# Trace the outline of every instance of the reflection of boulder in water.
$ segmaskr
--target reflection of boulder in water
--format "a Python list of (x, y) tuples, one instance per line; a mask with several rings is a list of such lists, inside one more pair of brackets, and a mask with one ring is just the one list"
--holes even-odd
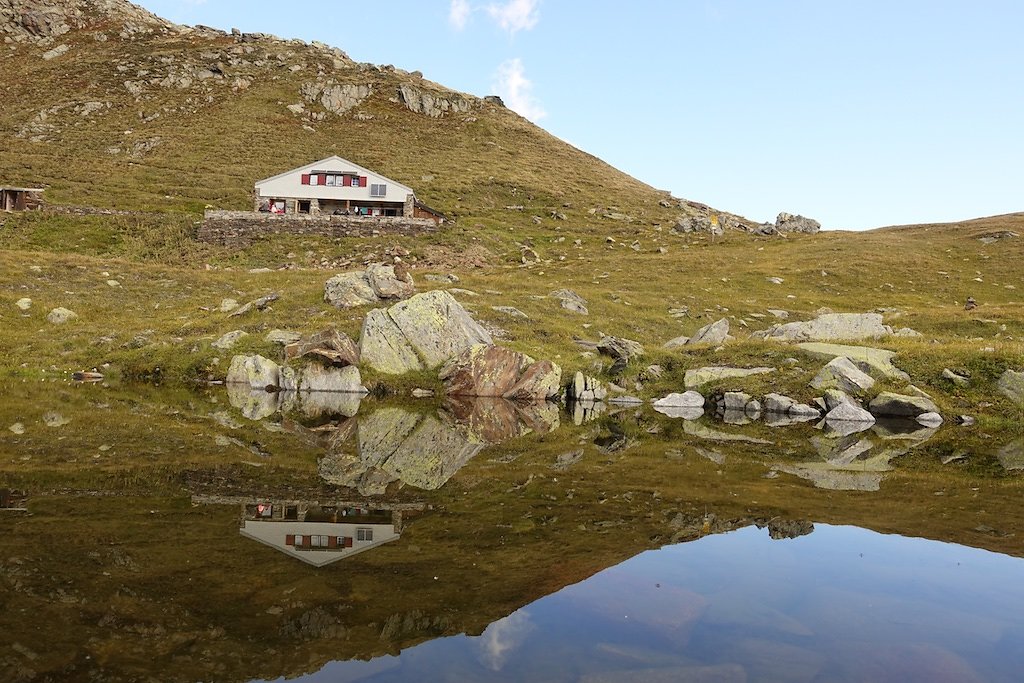
[(573, 422), (577, 427), (601, 417), (606, 411), (606, 403), (599, 401), (587, 400), (589, 401), (570, 401), (567, 405), (567, 409), (572, 415)]
[(732, 441), (766, 445), (775, 445), (771, 441), (736, 433), (720, 431), (712, 428), (701, 422), (691, 421), (687, 421), (683, 423), (683, 429), (685, 434), (701, 439), (721, 442)]
[(307, 417), (314, 418), (330, 415), (350, 417), (357, 413), (363, 395), (358, 393), (318, 391), (286, 391), (278, 392), (253, 389), (243, 383), (230, 383), (226, 385), (229, 402), (247, 418), (251, 420), (261, 420), (280, 412), (289, 412), (297, 407)]
[(537, 402), (515, 402), (498, 398), (449, 397), (444, 407), (461, 427), (487, 443), (494, 444), (532, 432), (545, 434), (557, 429), (560, 423), (559, 410), (557, 404), (545, 401)]
[(226, 385), (230, 404), (241, 412), (244, 417), (251, 420), (261, 420), (272, 415), (281, 410), (282, 400), (280, 394), (259, 389), (252, 389), (249, 385), (240, 383), (230, 383)]
[(557, 405), (545, 403), (516, 403), (499, 399), (483, 400), (451, 400), (446, 409), (433, 414), (418, 413), (400, 408), (382, 408), (360, 418), (358, 424), (358, 456), (335, 449), (319, 461), (319, 474), (328, 483), (357, 488), (362, 495), (381, 495), (390, 483), (398, 480), (420, 489), (433, 490), (440, 487), (486, 446), (535, 431), (543, 434), (558, 426)]
[(812, 522), (808, 520), (793, 520), (773, 519), (766, 524), (770, 536), (773, 540), (790, 539), (810, 534), (814, 531), (814, 526)]
[(810, 462), (795, 464), (776, 464), (774, 469), (791, 474), (812, 482), (816, 488), (844, 491), (878, 491), (885, 471), (872, 469), (870, 464), (864, 469), (838, 469), (828, 463), (822, 462)]

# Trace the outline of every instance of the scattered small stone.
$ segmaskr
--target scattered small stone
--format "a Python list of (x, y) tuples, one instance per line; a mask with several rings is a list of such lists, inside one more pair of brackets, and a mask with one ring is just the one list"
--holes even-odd
[(939, 427), (943, 422), (943, 418), (937, 412), (929, 412), (920, 414), (916, 417), (916, 421), (926, 427)]
[(26, 297), (18, 300), (15, 304), (20, 310), (25, 311), (30, 309), (32, 305), (32, 299)]
[(230, 313), (228, 317), (237, 317), (245, 314), (253, 310), (263, 311), (273, 302), (279, 299), (280, 295), (276, 292), (258, 298), (243, 305), (237, 309)]
[(434, 391), (426, 389), (420, 388), (415, 388), (409, 393), (415, 398), (427, 398), (432, 397), (435, 395)]
[(284, 346), (297, 342), (303, 337), (300, 333), (278, 329), (274, 329), (265, 334), (265, 341), (269, 343), (275, 343)]
[(8, 430), (17, 435), (22, 435), (25, 431), (24, 425), (20, 422), (16, 422), (9, 426)]
[(223, 350), (227, 350), (231, 348), (242, 338), (249, 335), (245, 331), (239, 330), (235, 330), (225, 334), (211, 344), (215, 348)]
[(220, 311), (226, 313), (230, 312), (234, 310), (239, 306), (238, 302), (234, 299), (230, 298), (224, 298), (221, 302), (220, 307)]
[(974, 309), (978, 306), (977, 302), (975, 298), (969, 296), (966, 301), (964, 308), (965, 311), (969, 311)]
[(956, 418), (959, 425), (966, 426), (972, 426), (976, 424), (976, 420), (973, 416), (967, 415), (961, 415)]
[(517, 308), (510, 306), (491, 306), (492, 310), (505, 314), (511, 317), (523, 319), (529, 319), (529, 316)]
[(968, 387), (970, 384), (969, 376), (959, 374), (948, 368), (944, 368), (941, 375), (942, 377), (951, 381), (956, 386), (964, 388)]

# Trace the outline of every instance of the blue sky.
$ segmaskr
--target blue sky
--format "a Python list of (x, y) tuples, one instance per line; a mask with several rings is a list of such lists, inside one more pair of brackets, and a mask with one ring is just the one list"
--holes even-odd
[(144, 7), (175, 22), (270, 33), (338, 46), (356, 60), (420, 70), (427, 78), (475, 95), (500, 94), (510, 106), (559, 137), (658, 188), (758, 220), (772, 220), (780, 210), (818, 218), (825, 228), (860, 229), (896, 224), (949, 221), (1024, 210), (1024, 40), (1024, 3), (1017, 0), (932, 1), (813, 0), (394, 0), (390, 2), (302, 0), (140, 0)]

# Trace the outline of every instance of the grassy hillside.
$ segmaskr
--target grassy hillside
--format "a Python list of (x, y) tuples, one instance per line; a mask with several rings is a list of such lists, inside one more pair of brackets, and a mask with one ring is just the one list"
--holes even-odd
[[(235, 36), (167, 24), (119, 0), (75, 0), (52, 7), (67, 14), (68, 33), (34, 37), (16, 12), (0, 26), (13, 40), (2, 48), (8, 76), (0, 86), (7, 105), (0, 110), (0, 177), (4, 182), (47, 186), (48, 202), (119, 210), (108, 216), (49, 213), (0, 216), (0, 345), (8, 351), (6, 370), (23, 378), (97, 367), (124, 376), (187, 380), (223, 376), (229, 358), (209, 343), (235, 328), (251, 333), (236, 350), (278, 353), (262, 336), (273, 327), (309, 332), (334, 324), (355, 336), (365, 311), (338, 312), (322, 302), (322, 285), (331, 273), (402, 255), (422, 290), (440, 286), (422, 279), (424, 273), (457, 272), (463, 303), (507, 344), (536, 356), (555, 359), (568, 371), (602, 372), (600, 360), (577, 346), (573, 338), (596, 340), (603, 333), (636, 338), (649, 350), (619, 381), (644, 396), (679, 388), (685, 368), (708, 364), (739, 363), (783, 365), (793, 348), (747, 340), (747, 333), (775, 323), (767, 309), (785, 309), (793, 319), (807, 319), (822, 307), (841, 312), (883, 311), (893, 327), (912, 327), (924, 336), (884, 340), (919, 385), (935, 393), (944, 413), (990, 414), (1013, 423), (1021, 409), (992, 393), (991, 381), (1007, 368), (1022, 368), (1022, 239), (1024, 213), (955, 224), (891, 228), (871, 232), (765, 237), (732, 230), (720, 237), (674, 230), (680, 217), (705, 210), (657, 191), (551, 136), (495, 102), (456, 93), (397, 69), (354, 63), (339, 50), (261, 36)], [(438, 234), (423, 238), (330, 239), (315, 237), (267, 237), (240, 251), (199, 243), (193, 238), (202, 207), (247, 208), (254, 180), (335, 152), (415, 187), (421, 198), (457, 219)], [(660, 351), (663, 342), (722, 317), (729, 318), (736, 341), (718, 349)], [(803, 361), (767, 382), (743, 384), (752, 391), (778, 387), (804, 399), (817, 364)], [(245, 301), (275, 290), (282, 295), (271, 310), (232, 320), (218, 310), (222, 298)], [(548, 293), (568, 286), (588, 300), (589, 317), (564, 312)], [(403, 89), (446, 103), (437, 117), (415, 110)], [(80, 317), (59, 329), (45, 321), (46, 313), (56, 305), (73, 309)], [(945, 367), (972, 373), (972, 387), (961, 390), (940, 377)], [(653, 362), (666, 368), (662, 379), (646, 379), (643, 368)], [(492, 306), (517, 306), (529, 319), (510, 318)], [(25, 296), (34, 302), (24, 313), (12, 304)], [(981, 305), (964, 311), (969, 295)]]

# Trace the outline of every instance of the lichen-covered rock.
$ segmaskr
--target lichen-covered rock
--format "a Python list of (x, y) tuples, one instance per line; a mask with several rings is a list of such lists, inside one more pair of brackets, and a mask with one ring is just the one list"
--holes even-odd
[(243, 384), (255, 389), (277, 388), (281, 386), (281, 368), (276, 362), (259, 355), (235, 355), (232, 360), (226, 379), (227, 384)]
[(367, 390), (362, 386), (359, 369), (355, 366), (335, 367), (327, 367), (314, 363), (303, 368), (296, 373), (297, 377), (295, 381), (297, 390), (303, 392), (328, 392), (366, 394)]
[(582, 315), (588, 315), (587, 303), (581, 296), (571, 289), (560, 289), (551, 292), (548, 296), (558, 299), (563, 309)]
[(451, 360), (439, 371), (439, 377), (445, 382), (446, 392), (453, 396), (499, 397), (511, 399), (541, 401), (556, 396), (560, 391), (561, 369), (549, 361), (538, 362), (526, 355), (504, 347), (481, 344), (476, 344)]
[(909, 380), (909, 375), (895, 367), (893, 360), (897, 354), (893, 351), (868, 347), (825, 343), (821, 342), (806, 342), (797, 345), (800, 350), (814, 358), (823, 359), (831, 359), (842, 356), (847, 358), (865, 372), (874, 376), (898, 379)]
[(997, 390), (1002, 394), (1016, 403), (1020, 405), (1024, 405), (1024, 372), (1018, 372), (1008, 369), (1000, 376), (997, 382)]
[(840, 356), (835, 358), (825, 365), (810, 383), (811, 387), (824, 390), (833, 388), (852, 393), (859, 393), (870, 389), (875, 384), (875, 380), (869, 375), (858, 368), (852, 361), (845, 357)]
[(64, 324), (79, 317), (73, 310), (62, 307), (58, 307), (51, 310), (47, 315), (47, 319), (50, 323), (58, 325)]
[(688, 345), (703, 344), (718, 345), (724, 343), (728, 337), (729, 333), (729, 322), (727, 318), (722, 318), (699, 329), (686, 343)]
[(872, 414), (878, 416), (913, 417), (926, 413), (938, 413), (938, 408), (931, 400), (923, 396), (916, 396), (896, 394), (891, 392), (882, 392), (871, 401), (868, 407)]
[(775, 372), (775, 368), (764, 367), (746, 368), (739, 368), (719, 366), (714, 366), (686, 370), (684, 377), (684, 385), (688, 390), (708, 383), (725, 379), (736, 379), (750, 376)]
[(440, 290), (436, 290), (417, 295), (386, 310), (378, 309), (370, 312), (365, 319), (360, 340), (360, 355), (364, 364), (386, 374), (400, 374), (413, 370), (435, 368), (476, 344), (492, 345), (493, 341), (489, 333), (472, 318), (450, 293)]
[(400, 374), (424, 369), (424, 365), (419, 358), (411, 344), (385, 309), (374, 309), (369, 312), (364, 320), (360, 340), (359, 349), (361, 360), (366, 366), (387, 374)]
[(755, 334), (765, 339), (775, 341), (820, 341), (877, 339), (892, 334), (892, 329), (883, 323), (881, 314), (873, 313), (854, 314), (844, 313), (827, 313), (809, 321), (777, 324), (767, 330)]
[(210, 344), (212, 347), (223, 350), (227, 350), (231, 348), (242, 338), (249, 335), (247, 333), (241, 330), (234, 330), (223, 335), (218, 339)]
[(394, 265), (377, 263), (369, 265), (364, 271), (341, 273), (331, 278), (325, 283), (324, 300), (337, 308), (348, 308), (388, 301), (404, 299), (415, 294), (415, 286), (411, 275), (404, 271), (397, 272)]

